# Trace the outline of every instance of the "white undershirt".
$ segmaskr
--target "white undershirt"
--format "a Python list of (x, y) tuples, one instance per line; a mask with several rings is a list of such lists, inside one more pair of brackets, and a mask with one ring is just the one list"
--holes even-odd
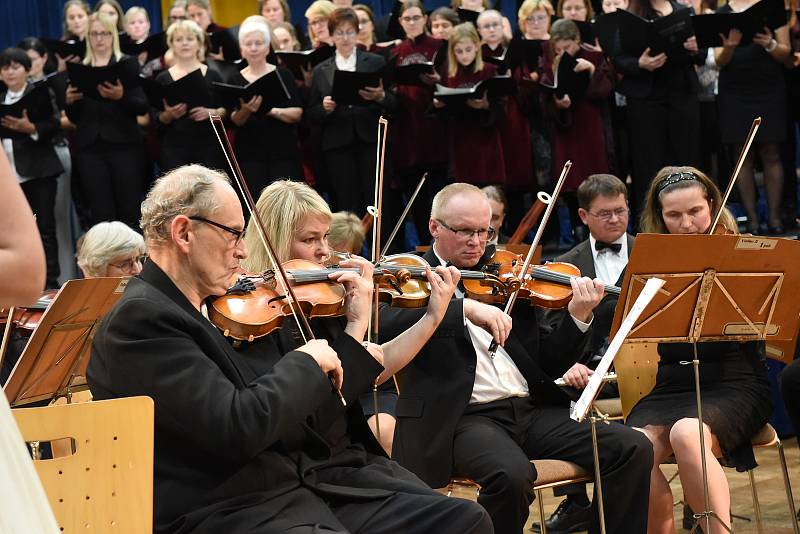
[(341, 55), (338, 51), (335, 54), (335, 61), (337, 69), (342, 71), (355, 72), (356, 70), (356, 59), (357, 59), (355, 46), (350, 56), (346, 58)]
[[(475, 377), (470, 404), (481, 404), (512, 397), (526, 397), (530, 395), (529, 385), (506, 350), (499, 346), (493, 359), (489, 354), (489, 347), (493, 339), (489, 332), (471, 322), (465, 316), (464, 321), (476, 354), (476, 360)], [(579, 321), (573, 317), (576, 324), (583, 333), (588, 329), (590, 325)], [(434, 242), (433, 251), (442, 266), (447, 264), (439, 255)], [(463, 298), (463, 292), (456, 288), (456, 297)]]
[(595, 237), (590, 234), (590, 245), (594, 263), (596, 276), (604, 283), (608, 285), (615, 285), (628, 261), (627, 234), (623, 233), (619, 238), (612, 243), (621, 243), (621, 249), (617, 254), (612, 250), (607, 248), (600, 251), (596, 250), (595, 245), (596, 241)]

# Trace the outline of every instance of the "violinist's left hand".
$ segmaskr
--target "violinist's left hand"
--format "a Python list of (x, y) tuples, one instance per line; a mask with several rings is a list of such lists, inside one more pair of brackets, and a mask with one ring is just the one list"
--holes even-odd
[(27, 110), (23, 109), (22, 117), (16, 117), (8, 115), (0, 119), (0, 125), (8, 129), (31, 135), (36, 133), (36, 127), (28, 118)]
[(426, 275), (430, 288), (430, 295), (426, 315), (430, 317), (438, 327), (448, 308), (460, 278), (460, 271), (453, 266), (447, 267), (437, 266), (435, 271), (426, 266), (425, 269)]
[(584, 323), (589, 323), (592, 317), (592, 313), (594, 309), (600, 302), (604, 295), (604, 285), (597, 277), (593, 280), (587, 277), (578, 277), (570, 279), (573, 292), (573, 296), (568, 305), (568, 311), (574, 318)]
[(330, 274), (329, 278), (343, 284), (346, 290), (345, 307), (345, 313), (348, 323), (345, 331), (352, 336), (359, 342), (363, 341), (369, 322), (372, 298), (374, 267), (370, 262), (360, 256), (351, 256), (338, 264), (342, 267), (358, 268), (361, 273), (341, 271)]

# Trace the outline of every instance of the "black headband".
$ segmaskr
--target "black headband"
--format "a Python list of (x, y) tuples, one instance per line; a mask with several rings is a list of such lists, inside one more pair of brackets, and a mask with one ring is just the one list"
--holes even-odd
[(656, 188), (656, 195), (658, 195), (668, 187), (676, 183), (684, 181), (700, 181), (698, 176), (692, 172), (678, 172), (667, 175), (663, 178)]

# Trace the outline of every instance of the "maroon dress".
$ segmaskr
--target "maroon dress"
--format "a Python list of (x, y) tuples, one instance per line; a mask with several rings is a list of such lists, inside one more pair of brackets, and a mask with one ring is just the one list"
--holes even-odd
[[(504, 152), (498, 124), (504, 113), (504, 102), (490, 100), (490, 110), (475, 110), (471, 108), (464, 112), (452, 114), (443, 108), (444, 115), (448, 117), (447, 123), (450, 161), (449, 172), (454, 181), (470, 183), (475, 185), (498, 184), (506, 184)], [(455, 88), (469, 87), (496, 74), (496, 66), (487, 63), (479, 73), (472, 72), (472, 68), (459, 65), (456, 75), (446, 80), (446, 86)]]
[[(533, 189), (536, 181), (533, 169), (533, 154), (529, 126), (521, 107), (518, 95), (510, 95), (505, 100), (505, 113), (499, 120), (497, 125), (503, 149), (507, 189), (512, 190), (529, 191)], [(490, 56), (502, 56), (506, 51), (506, 47), (502, 45), (493, 50), (485, 43), (481, 48), (484, 60)], [(505, 73), (497, 71), (500, 75)]]
[[(399, 106), (395, 118), (389, 129), (392, 142), (394, 167), (398, 172), (417, 167), (427, 168), (445, 165), (448, 156), (440, 144), (445, 135), (444, 127), (439, 119), (428, 116), (427, 112), (432, 104), (434, 86), (410, 85), (396, 85), (396, 92)], [(394, 55), (397, 67), (422, 62), (433, 61), (438, 51), (442, 49), (443, 41), (424, 34), (414, 39), (406, 39), (394, 48)]]
[[(612, 70), (602, 53), (590, 51), (582, 47), (575, 57), (586, 59), (595, 65), (595, 70), (584, 97), (572, 102), (570, 107), (565, 110), (556, 109), (553, 96), (549, 91), (542, 91), (543, 108), (555, 118), (555, 126), (553, 136), (553, 165), (555, 173), (559, 173), (565, 162), (570, 159), (573, 164), (562, 191), (575, 191), (581, 182), (590, 175), (609, 172), (602, 108), (611, 93), (614, 83)], [(545, 55), (547, 63), (542, 80), (545, 83), (552, 83), (552, 62), (549, 55)]]

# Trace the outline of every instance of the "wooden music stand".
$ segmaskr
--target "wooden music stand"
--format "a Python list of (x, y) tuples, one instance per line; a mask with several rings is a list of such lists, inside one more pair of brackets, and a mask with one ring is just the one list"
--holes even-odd
[(794, 338), (798, 328), (797, 304), (792, 300), (792, 289), (800, 287), (800, 269), (785, 269), (800, 263), (800, 243), (787, 239), (729, 235), (679, 235), (639, 234), (634, 250), (629, 260), (611, 331), (613, 335), (647, 280), (655, 276), (667, 282), (645, 309), (632, 328), (628, 339), (629, 343), (690, 343), (694, 345), (694, 357), (691, 362), (694, 368), (695, 386), (704, 488), (705, 511), (695, 514), (694, 533), (703, 519), (709, 532), (711, 517), (717, 519), (726, 530), (731, 531), (709, 507), (707, 475), (700, 389), (697, 343), (708, 341), (785, 341)]
[(86, 388), (85, 375), (94, 334), (99, 322), (121, 296), (128, 282), (128, 277), (71, 280), (62, 286), (55, 299), (43, 315), (41, 322), (31, 337), (14, 368), (4, 389), (12, 407), (22, 406), (42, 400), (51, 400)]

